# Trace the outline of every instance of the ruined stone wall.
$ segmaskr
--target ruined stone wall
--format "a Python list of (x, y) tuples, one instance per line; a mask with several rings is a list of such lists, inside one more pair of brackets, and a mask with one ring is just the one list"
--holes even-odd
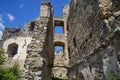
[[(26, 24), (25, 24), (24, 28), (25, 26), (24, 30), (24, 33), (28, 35), (35, 33), (34, 32), (35, 20), (34, 20), (30, 22), (29, 22)], [(36, 18), (36, 20), (37, 20), (37, 19)]]
[(19, 28), (9, 28), (7, 26), (3, 32), (2, 40), (3, 39), (4, 40), (14, 36), (19, 36), (20, 32), (21, 34), (21, 29)]
[(58, 42), (57, 41), (66, 43), (67, 38), (68, 37), (63, 34), (54, 34), (54, 42)]
[[(31, 40), (31, 44), (29, 44), (27, 52), (28, 54), (26, 58), (27, 58), (25, 64), (25, 74), (24, 78), (31, 80), (37, 79), (42, 80), (49, 80), (51, 76), (51, 74), (49, 73), (51, 73), (50, 69), (52, 66), (52, 59), (50, 55), (52, 55), (52, 52), (50, 54), (49, 50), (50, 48), (48, 44), (49, 44), (49, 39), (47, 31), (48, 27), (51, 27), (49, 26), (48, 25), (49, 19), (45, 18), (46, 19), (40, 19), (40, 21), (37, 21), (36, 25), (36, 29), (35, 36), (34, 35), (32, 42)], [(52, 51), (52, 49), (50, 50)]]
[[(20, 28), (12, 28), (6, 27), (4, 31), (3, 30), (2, 40), (0, 40), (0, 48), (3, 48), (3, 45), (6, 40), (19, 37), (32, 37), (34, 32), (35, 31), (31, 31), (32, 29), (30, 31), (30, 25), (32, 26), (32, 24), (31, 25), (30, 23), (29, 21), (29, 23), (25, 25), (25, 28), (23, 32)], [(34, 21), (31, 22), (32, 23)], [(27, 26), (27, 27), (26, 28), (26, 26)]]
[[(105, 3), (103, 0), (71, 0), (69, 17), (68, 20), (68, 32), (69, 30), (68, 37), (68, 47), (70, 62), (69, 76), (69, 80), (110, 80), (112, 79), (111, 74), (116, 74), (120, 79), (119, 63), (119, 59), (116, 57), (119, 57), (120, 47), (120, 10), (119, 12), (120, 8), (120, 1), (118, 0), (105, 0)], [(102, 1), (102, 4), (105, 6), (101, 6), (101, 2)], [(106, 6), (107, 4), (107, 8)]]
[(69, 15), (69, 10), (70, 6), (69, 5), (65, 5), (64, 7), (63, 5), (63, 11), (62, 15), (64, 19), (67, 19)]
[(68, 78), (68, 74), (67, 76), (69, 64), (68, 51), (67, 35), (68, 31), (67, 30), (67, 18), (69, 14), (69, 5), (67, 5), (63, 7), (63, 17), (62, 18), (56, 17), (53, 18), (53, 23), (54, 23), (53, 27), (58, 26), (64, 27), (63, 28), (63, 33), (62, 34), (58, 34), (54, 33), (54, 46), (59, 46), (63, 47), (63, 51), (62, 54), (58, 55), (55, 55), (54, 53), (54, 65), (52, 71), (52, 75), (53, 77), (62, 78)]
[[(6, 54), (5, 55), (7, 62), (6, 60), (5, 66), (13, 66), (15, 62), (19, 63), (20, 67), (20, 70), (24, 70), (24, 64), (26, 57), (27, 53), (25, 52), (27, 52), (27, 48), (28, 44), (30, 44), (32, 38), (30, 37), (13, 37), (15, 38), (10, 38), (4, 41), (2, 48), (2, 50), (3, 48)], [(18, 49), (16, 55), (14, 55), (11, 59), (9, 56), (9, 52), (8, 48), (9, 50), (8, 46), (12, 44), (17, 44), (18, 45)]]
[[(25, 70), (23, 75), (23, 79), (32, 80), (51, 80), (51, 72), (53, 71), (51, 71), (53, 64), (53, 57), (54, 53), (53, 48), (54, 50), (53, 41), (53, 23), (52, 19), (53, 21), (53, 16), (52, 7), (50, 3), (46, 2), (47, 3), (42, 3), (42, 6), (45, 8), (41, 9), (45, 11), (45, 14), (47, 15), (42, 15), (44, 12), (41, 12), (41, 16), (40, 17), (39, 19), (35, 21), (34, 30), (34, 35), (33, 35), (31, 43), (28, 45), (27, 54), (26, 60), (25, 63)], [(48, 9), (49, 7), (49, 11), (47, 11)]]

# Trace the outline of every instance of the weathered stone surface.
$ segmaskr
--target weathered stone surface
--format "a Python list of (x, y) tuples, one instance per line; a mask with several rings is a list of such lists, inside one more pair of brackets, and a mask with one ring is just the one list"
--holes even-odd
[(62, 12), (63, 18), (63, 19), (67, 19), (69, 14), (69, 5), (65, 5), (63, 8), (63, 14)]
[[(70, 63), (69, 76), (69, 80), (110, 80), (112, 79), (111, 75), (112, 73), (110, 72), (116, 73), (116, 74), (120, 79), (120, 74), (118, 60), (117, 56), (118, 56), (120, 45), (119, 40), (120, 42), (120, 38), (115, 36), (120, 35), (119, 32), (120, 25), (119, 16), (119, 11), (117, 8), (119, 8), (118, 4), (117, 7), (114, 6), (114, 10), (116, 8), (116, 11), (112, 11), (113, 9), (114, 1), (108, 0), (105, 1), (101, 0), (90, 0), (92, 1), (84, 0), (72, 0), (71, 3), (69, 16), (68, 21), (68, 26), (69, 32), (68, 36), (69, 50)], [(120, 4), (118, 0), (116, 0), (119, 4)], [(105, 11), (105, 13), (102, 12)]]
[[(46, 7), (45, 6), (50, 8), (50, 9), (51, 10), (47, 12), (51, 15), (47, 16), (49, 15), (42, 15), (44, 13), (41, 13), (41, 17), (42, 18), (40, 18), (35, 21), (34, 20), (34, 25), (32, 25), (34, 28), (34, 34), (32, 38), (31, 42), (28, 46), (27, 52), (28, 54), (25, 61), (25, 75), (24, 73), (23, 77), (29, 80), (50, 80), (51, 78), (51, 67), (53, 67), (48, 65), (51, 65), (53, 63), (53, 59), (51, 58), (54, 58), (50, 55), (53, 55), (53, 33), (52, 31), (50, 32), (49, 30), (52, 30), (52, 18), (51, 7), (52, 8), (50, 3), (46, 3), (46, 5), (42, 3), (42, 6)], [(45, 11), (49, 10), (46, 8), (44, 8)], [(27, 29), (29, 33), (30, 30)], [(48, 4), (50, 5), (47, 5)]]
[(54, 67), (52, 71), (54, 72), (53, 75), (53, 77), (63, 78), (67, 78), (67, 74), (68, 72), (67, 68), (61, 67)]
[(21, 31), (21, 29), (17, 28), (7, 28), (9, 27), (5, 28), (5, 30), (4, 30), (2, 39), (4, 40), (10, 38), (12, 36), (19, 36), (19, 35)]

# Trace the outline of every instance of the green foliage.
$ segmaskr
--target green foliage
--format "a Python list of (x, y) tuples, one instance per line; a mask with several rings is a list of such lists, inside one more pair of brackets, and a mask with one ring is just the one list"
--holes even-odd
[(15, 64), (15, 65), (9, 68), (0, 68), (0, 80), (18, 80), (20, 76), (19, 77), (18, 65)]
[(119, 80), (119, 79), (116, 73), (112, 71), (111, 72), (111, 76), (112, 80)]
[(4, 50), (0, 50), (0, 65), (1, 65), (5, 62), (5, 58), (4, 55), (4, 53), (5, 55)]
[[(0, 67), (0, 80), (18, 80), (20, 77), (18, 67), (20, 67), (16, 64), (13, 66), (8, 68), (4, 68)], [(3, 64), (5, 60), (4, 55), (4, 51), (2, 50), (0, 50), (0, 65), (2, 65)]]

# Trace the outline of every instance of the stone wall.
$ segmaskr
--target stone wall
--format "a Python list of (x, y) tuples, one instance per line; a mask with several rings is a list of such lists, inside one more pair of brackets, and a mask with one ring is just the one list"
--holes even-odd
[(66, 43), (67, 38), (68, 37), (64, 35), (66, 34), (54, 34), (54, 42), (62, 42)]
[(57, 52), (58, 52), (58, 51), (56, 51), (54, 52), (56, 53), (58, 54), (56, 54), (54, 58), (54, 66), (52, 70), (52, 75), (53, 77), (62, 78), (67, 78), (68, 77), (67, 72), (68, 74), (68, 61), (66, 55), (65, 57), (65, 53), (64, 50), (59, 50), (59, 51), (59, 53), (58, 53)]
[(54, 23), (53, 27), (58, 26), (62, 26), (64, 31), (63, 32), (65, 33), (59, 34), (54, 33), (54, 46), (59, 46), (63, 47), (63, 53), (59, 55), (55, 55), (54, 53), (54, 65), (52, 71), (52, 76), (54, 77), (63, 78), (67, 78), (68, 77), (67, 72), (68, 74), (69, 61), (68, 54), (68, 50), (67, 35), (68, 31), (67, 30), (67, 19), (69, 12), (69, 7), (68, 5), (64, 6), (63, 11), (63, 17), (62, 18), (56, 17), (53, 18), (53, 25)]
[[(13, 37), (15, 38), (10, 38), (4, 41), (3, 45), (2, 49), (3, 48), (6, 54), (5, 55), (7, 60), (6, 65), (7, 66), (11, 66), (15, 63), (13, 62), (18, 62), (20, 66), (20, 70), (24, 70), (24, 62), (26, 58), (27, 52), (27, 48), (28, 44), (30, 44), (32, 38), (30, 37)], [(9, 54), (7, 53), (9, 53), (8, 48), (9, 45), (14, 44), (14, 43), (18, 45), (18, 49), (16, 55), (15, 55), (11, 58), (8, 57)]]
[(67, 80), (67, 76), (68, 70), (66, 68), (62, 67), (54, 67), (53, 70), (54, 73), (52, 75), (53, 77), (62, 78), (66, 78)]
[[(120, 78), (119, 63), (117, 56), (118, 57), (119, 57), (118, 54), (120, 51), (120, 39), (118, 36), (120, 32), (120, 16), (119, 18), (120, 12), (119, 5), (116, 5), (119, 3), (120, 5), (120, 1), (118, 0), (114, 1), (114, 0), (112, 2), (109, 0), (105, 1), (99, 0), (71, 0), (69, 17), (68, 18), (68, 32), (69, 30), (68, 37), (68, 49), (70, 61), (69, 78), (69, 80), (110, 80), (112, 79), (111, 74), (114, 73)], [(107, 7), (105, 6), (106, 4), (111, 5)], [(101, 1), (104, 6), (101, 7)]]
[(69, 15), (69, 7), (70, 9), (69, 5), (65, 5), (64, 7), (63, 5), (63, 11), (62, 15), (64, 19), (67, 19)]
[(7, 26), (3, 32), (2, 40), (3, 39), (4, 40), (10, 38), (12, 36), (18, 36), (20, 34), (21, 30), (20, 28), (9, 28)]
[[(9, 44), (14, 43), (18, 44), (18, 51), (16, 55), (11, 59), (7, 62), (18, 60), (22, 66), (23, 71), (21, 80), (51, 80), (51, 77), (57, 77), (62, 78), (67, 76), (68, 73), (69, 80), (112, 80), (112, 79), (111, 75), (114, 74), (120, 78), (120, 23), (120, 1), (118, 0), (71, 0), (71, 2), (70, 6), (67, 5), (63, 7), (63, 18), (53, 17), (53, 9), (51, 3), (47, 2), (42, 2), (41, 9), (40, 7), (41, 12), (40, 16), (36, 19), (30, 22), (25, 25), (25, 29), (23, 32), (18, 29), (5, 29), (5, 30), (3, 34), (3, 41), (1, 41), (0, 45), (2, 46), (3, 44), (3, 50), (4, 48), (6, 53), (9, 45)], [(55, 56), (54, 46), (63, 46), (64, 48), (63, 54), (59, 55), (60, 56)], [(62, 34), (54, 34), (54, 26), (63, 26), (64, 28), (64, 33)], [(67, 20), (68, 17), (68, 22)]]
[(24, 33), (28, 35), (32, 34), (31, 35), (35, 32), (34, 31), (35, 22), (36, 20), (38, 19), (34, 20), (30, 22), (29, 22), (26, 24), (25, 24), (24, 28), (25, 26), (24, 30)]
[[(12, 53), (13, 50), (9, 49), (9, 45), (13, 44), (12, 48), (13, 47), (16, 47), (13, 45), (18, 45), (17, 54), (10, 58), (7, 59), (9, 59), (6, 63), (7, 66), (12, 65), (17, 62), (18, 63), (19, 61), (22, 74), (21, 79), (24, 80), (51, 80), (51, 76), (54, 77), (60, 77), (61, 75), (61, 78), (66, 77), (67, 75), (68, 70), (67, 69), (69, 65), (68, 53), (67, 46), (67, 19), (69, 11), (69, 7), (68, 5), (64, 6), (63, 11), (63, 18), (54, 18), (53, 15), (53, 9), (51, 3), (47, 2), (42, 2), (41, 9), (40, 7), (41, 12), (40, 16), (36, 19), (27, 23), (24, 27), (25, 27), (23, 32), (19, 29), (10, 28), (6, 28), (3, 35), (3, 39), (0, 44), (7, 54), (6, 55), (8, 58), (9, 54), (7, 53)], [(58, 57), (54, 55), (54, 46), (57, 45), (61, 45), (64, 46), (64, 53), (61, 58), (61, 56)], [(64, 28), (64, 34), (54, 34), (54, 26), (55, 24), (60, 25), (62, 25)], [(59, 24), (60, 21), (63, 24)], [(52, 76), (52, 74), (55, 74), (55, 76)], [(56, 22), (55, 21), (55, 20), (58, 21), (58, 23)], [(52, 71), (53, 68), (53, 73)], [(60, 44), (59, 43), (60, 41)]]
[[(43, 7), (42, 11), (43, 10), (49, 15), (43, 15), (43, 11), (39, 19), (35, 21), (34, 30), (34, 32), (31, 43), (28, 45), (27, 54), (26, 60), (25, 63), (25, 70), (23, 75), (23, 79), (32, 80), (51, 80), (51, 72), (53, 71), (51, 71), (53, 64), (54, 47), (53, 44), (53, 16), (52, 7), (50, 3), (46, 2), (44, 4), (43, 2), (41, 6)], [(49, 11), (48, 9), (49, 6)]]

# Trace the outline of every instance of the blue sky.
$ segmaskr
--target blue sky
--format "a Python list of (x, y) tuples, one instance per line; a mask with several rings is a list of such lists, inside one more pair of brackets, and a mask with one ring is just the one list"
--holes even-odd
[[(41, 0), (0, 0), (0, 38), (1, 40), (2, 31), (3, 31), (5, 27), (12, 27), (12, 28), (20, 26), (22, 26), (23, 28), (24, 24), (25, 24), (30, 21), (33, 20), (39, 16), (40, 12), (40, 10)], [(47, 0), (50, 1), (52, 3), (54, 10), (54, 16), (62, 16), (62, 11), (63, 5), (69, 4), (70, 0)]]

